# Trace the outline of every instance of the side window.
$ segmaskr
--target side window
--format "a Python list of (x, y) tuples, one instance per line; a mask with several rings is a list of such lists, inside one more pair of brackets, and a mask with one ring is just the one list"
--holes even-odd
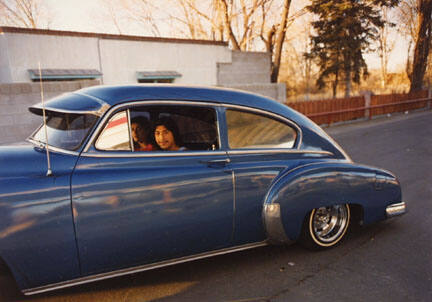
[(126, 111), (121, 111), (112, 116), (108, 123), (106, 125), (96, 142), (95, 147), (100, 150), (114, 151), (130, 151), (131, 149), (129, 134), (128, 120), (127, 116)]
[[(146, 105), (137, 107), (130, 108), (131, 125), (134, 151), (200, 151), (215, 150), (219, 149), (219, 140), (217, 128), (217, 123), (216, 112), (213, 108), (205, 106), (179, 105)], [(141, 128), (141, 132), (137, 131)]]
[(177, 105), (156, 105), (150, 104), (148, 105), (132, 106), (125, 110), (117, 113), (112, 116), (97, 139), (95, 145), (96, 149), (106, 151), (131, 151), (135, 152), (152, 151), (198, 151), (219, 150), (220, 142), (217, 127), (217, 117), (215, 109), (207, 106)]
[(269, 117), (253, 113), (228, 109), (226, 111), (226, 115), (228, 131), (228, 141), (231, 149), (252, 148), (291, 148), (294, 146), (296, 138), (296, 131), (290, 126), (285, 123)]

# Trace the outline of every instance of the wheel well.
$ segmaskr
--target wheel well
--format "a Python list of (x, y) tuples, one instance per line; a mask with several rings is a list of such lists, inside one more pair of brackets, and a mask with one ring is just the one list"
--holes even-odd
[(0, 275), (8, 274), (11, 273), (9, 267), (5, 261), (0, 257)]
[(360, 226), (363, 225), (363, 221), (364, 213), (363, 208), (361, 205), (357, 204), (349, 204), (351, 212), (351, 226), (355, 228)]

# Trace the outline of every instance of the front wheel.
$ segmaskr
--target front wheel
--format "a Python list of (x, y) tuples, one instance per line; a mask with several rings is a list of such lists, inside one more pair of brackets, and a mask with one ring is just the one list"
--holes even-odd
[(324, 249), (332, 247), (338, 244), (346, 234), (350, 223), (350, 208), (348, 204), (344, 204), (338, 205), (313, 209), (306, 217), (303, 224), (302, 234), (299, 242), (304, 246), (311, 249)]

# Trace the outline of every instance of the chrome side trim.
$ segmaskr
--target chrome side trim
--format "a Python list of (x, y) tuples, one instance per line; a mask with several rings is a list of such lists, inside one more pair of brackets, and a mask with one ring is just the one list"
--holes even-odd
[[(70, 155), (78, 156), (79, 154), (80, 153), (76, 151), (72, 151), (56, 147), (50, 145), (49, 147), (49, 151), (51, 152), (54, 151), (60, 153), (62, 153)], [(28, 141), (37, 146), (37, 147), (41, 147), (41, 143), (29, 137), (27, 140)]]
[(143, 157), (168, 157), (201, 156), (209, 156), (226, 155), (226, 151), (214, 151), (208, 150), (210, 151), (177, 151), (145, 152), (133, 152), (129, 151), (119, 152), (102, 151), (97, 153), (82, 153), (80, 157), (92, 157), (105, 158), (103, 157), (112, 158), (127, 158), (134, 157), (132, 158)]
[(275, 244), (288, 244), (292, 242), (286, 235), (281, 219), (280, 204), (276, 203), (270, 204), (265, 204), (263, 210), (263, 216), (264, 224), (269, 242)]
[(401, 203), (392, 204), (386, 207), (386, 214), (387, 218), (389, 218), (401, 215), (406, 213), (407, 211), (406, 203), (404, 202), (399, 202)]
[(326, 151), (306, 150), (292, 149), (255, 149), (251, 150), (230, 150), (228, 151), (228, 155), (237, 155), (258, 154), (263, 154), (261, 153), (270, 154), (281, 154), (285, 153), (302, 154), (310, 154), (327, 155), (331, 156), (335, 155), (332, 152)]
[(163, 261), (151, 264), (134, 267), (115, 271), (107, 273), (98, 274), (75, 279), (63, 282), (22, 290), (25, 295), (31, 295), (64, 288), (87, 283), (111, 278), (140, 272), (159, 268), (205, 258), (250, 249), (262, 246), (268, 245), (267, 241), (252, 243), (243, 245), (214, 251), (175, 259), (171, 260)]
[[(122, 152), (110, 151), (101, 151), (97, 153), (91, 153), (89, 152), (80, 154), (83, 157), (121, 157), (125, 158), (132, 157), (174, 157), (185, 156), (222, 155), (226, 155), (226, 151), (189, 151), (167, 152), (168, 151), (160, 152), (136, 152), (126, 151)], [(265, 154), (285, 154), (289, 153), (294, 154), (308, 154), (325, 155), (332, 156), (333, 153), (326, 151), (303, 150), (291, 149), (264, 149), (260, 150), (236, 150), (228, 151), (228, 155), (242, 155)]]
[(233, 212), (232, 227), (232, 231), (231, 240), (234, 240), (236, 228), (235, 229), (236, 215), (236, 179), (234, 170), (232, 170), (231, 173), (232, 177), (233, 193)]
[(291, 126), (296, 129), (298, 135), (298, 139), (296, 138), (297, 142), (297, 146), (296, 149), (300, 149), (302, 142), (303, 133), (300, 127), (292, 121), (280, 115), (260, 109), (256, 108), (230, 104), (223, 103), (222, 106), (226, 108), (233, 108), (241, 110), (246, 111), (254, 112), (262, 115), (271, 116), (290, 125)]

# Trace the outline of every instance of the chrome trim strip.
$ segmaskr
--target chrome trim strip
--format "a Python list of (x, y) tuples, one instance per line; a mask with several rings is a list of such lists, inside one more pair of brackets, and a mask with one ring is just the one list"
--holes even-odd
[(306, 150), (292, 149), (255, 149), (251, 150), (230, 150), (228, 151), (228, 155), (237, 155), (258, 154), (263, 154), (261, 153), (270, 154), (288, 153), (301, 154), (316, 154), (333, 156), (334, 155), (332, 152), (326, 151)]
[(87, 283), (111, 278), (145, 271), (182, 263), (206, 258), (210, 257), (254, 248), (268, 245), (267, 240), (262, 242), (252, 243), (234, 247), (222, 249), (210, 252), (169, 260), (159, 262), (115, 271), (107, 273), (98, 274), (74, 279), (72, 280), (23, 290), (24, 295), (31, 295), (64, 288)]
[(127, 117), (128, 127), (129, 141), (130, 149), (133, 153), (135, 151), (134, 148), (133, 138), (132, 136), (131, 119), (130, 115), (130, 111), (129, 107), (126, 111)]
[(91, 157), (106, 158), (104, 157), (113, 158), (129, 158), (134, 157), (132, 158), (141, 157), (173, 157), (196, 156), (211, 156), (226, 155), (226, 151), (218, 151), (220, 150), (214, 151), (210, 150), (208, 151), (163, 151), (153, 152), (155, 151), (147, 152), (134, 152), (128, 151), (120, 152), (112, 151), (114, 152), (108, 151), (101, 151), (97, 153), (82, 153), (80, 157)]
[[(50, 107), (46, 107), (46, 110), (49, 111), (61, 113), (76, 114), (86, 114), (100, 116), (104, 113), (101, 113), (102, 110), (100, 109), (96, 111), (92, 111), (88, 110), (87, 111), (83, 110), (74, 110), (76, 111), (70, 110), (66, 110)], [(30, 107), (37, 109), (42, 110), (41, 108), (37, 107)], [(39, 115), (38, 113), (37, 115)]]
[(401, 203), (392, 204), (386, 207), (386, 212), (387, 218), (389, 218), (401, 215), (406, 213), (407, 211), (406, 203), (404, 202), (399, 202)]
[(288, 244), (292, 242), (286, 235), (281, 219), (280, 203), (273, 203), (271, 204), (265, 204), (263, 210), (263, 216), (265, 229), (268, 237), (269, 242), (276, 244)]
[(223, 103), (221, 104), (223, 107), (230, 108), (234, 108), (245, 111), (249, 111), (257, 113), (264, 115), (271, 116), (275, 118), (283, 121), (293, 127), (297, 130), (298, 138), (297, 146), (296, 149), (299, 149), (302, 143), (302, 139), (303, 135), (301, 128), (296, 124), (292, 121), (282, 116), (275, 113), (256, 108), (230, 104)]
[(86, 144), (83, 150), (83, 153), (87, 153), (90, 147), (94, 141), (96, 137), (100, 132), (105, 124), (107, 120), (113, 112), (121, 109), (125, 107), (128, 107), (140, 105), (158, 105), (162, 104), (185, 105), (208, 106), (217, 107), (221, 104), (207, 102), (191, 101), (186, 101), (164, 100), (156, 100), (154, 101), (139, 101), (123, 103), (112, 107), (99, 122), (98, 126), (93, 132)]
[(232, 177), (233, 195), (233, 212), (232, 229), (232, 233), (231, 240), (234, 240), (235, 232), (235, 227), (236, 209), (236, 188), (235, 173), (233, 169), (231, 172)]
[[(113, 157), (117, 158), (121, 157), (125, 158), (132, 157), (165, 157), (196, 156), (226, 155), (225, 151), (216, 150), (216, 151), (209, 150), (207, 151), (181, 151), (169, 152), (165, 151), (159, 152), (136, 152), (126, 151), (122, 152), (110, 151), (101, 151), (97, 153), (89, 153), (89, 152), (80, 154), (83, 157), (97, 157), (101, 158), (108, 157)], [(264, 149), (260, 150), (233, 150), (227, 151), (228, 155), (241, 155), (264, 154), (282, 154), (286, 153), (297, 154), (310, 154), (325, 155), (332, 156), (333, 153), (326, 151), (303, 150), (291, 149)]]
[[(79, 155), (79, 152), (75, 151), (71, 151), (69, 150), (63, 149), (49, 145), (49, 150), (50, 152), (54, 151), (60, 153), (77, 156)], [(29, 137), (29, 138), (25, 139), (38, 147), (40, 147), (41, 144), (37, 141)]]

